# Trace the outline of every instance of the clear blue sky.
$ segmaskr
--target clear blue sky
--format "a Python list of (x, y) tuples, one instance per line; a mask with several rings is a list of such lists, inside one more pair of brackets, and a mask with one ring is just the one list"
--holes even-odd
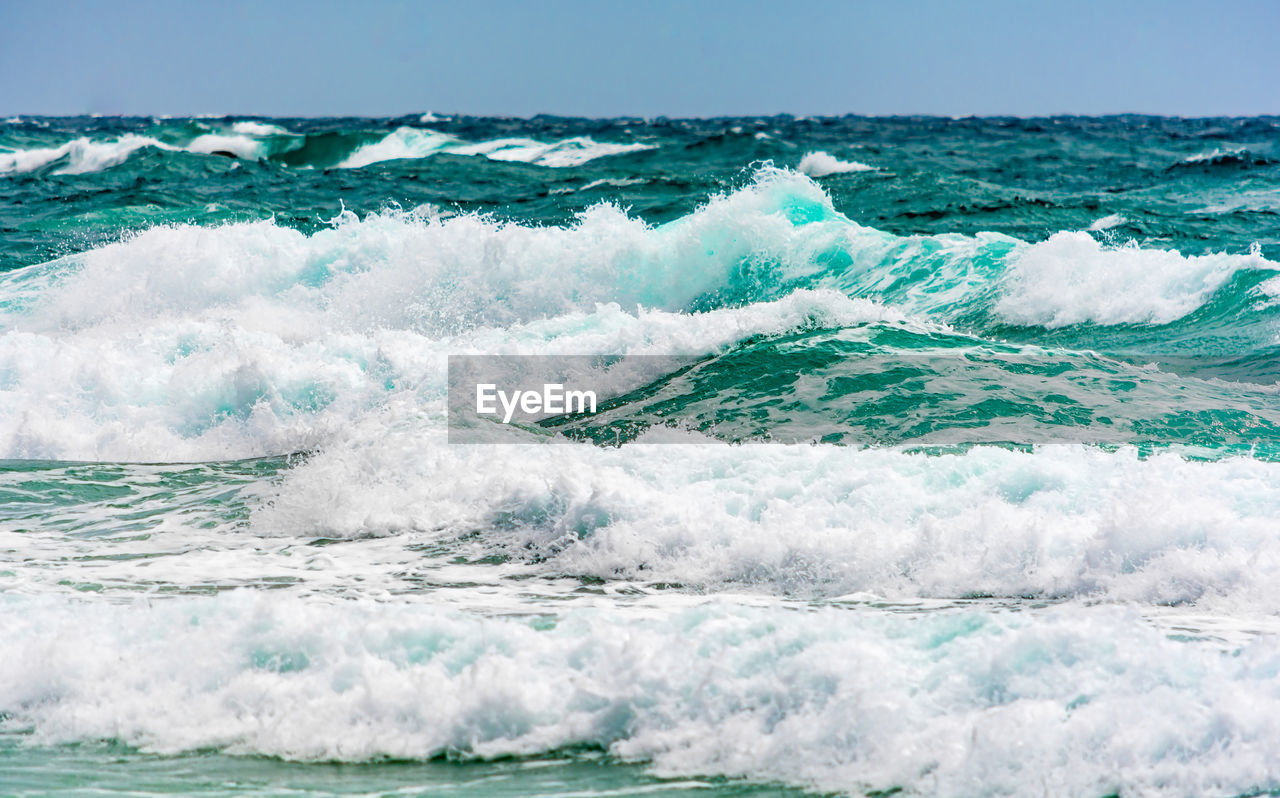
[(596, 0), (454, 0), (450, 2), (293, 0), (0, 0), (0, 114), (136, 113), (141, 114), (397, 115), (417, 111), (526, 115), (542, 112), (570, 115), (708, 116), (732, 114), (1015, 114), (1144, 112), (1182, 115), (1280, 113), (1280, 3), (1269, 0), (1108, 0), (917, 0), (824, 2), (743, 0)]

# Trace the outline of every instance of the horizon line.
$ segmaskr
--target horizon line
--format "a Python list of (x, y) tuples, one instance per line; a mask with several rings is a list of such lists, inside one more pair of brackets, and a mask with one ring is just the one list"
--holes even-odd
[(1280, 117), (1280, 111), (1243, 114), (1178, 114), (1135, 111), (1103, 112), (1099, 113), (1059, 112), (1039, 114), (993, 113), (950, 114), (927, 112), (864, 113), (856, 112), (807, 114), (781, 111), (757, 114), (672, 115), (667, 114), (641, 115), (626, 114), (612, 115), (565, 114), (545, 111), (529, 114), (442, 112), (426, 110), (384, 115), (360, 114), (316, 114), (226, 113), (113, 113), (91, 112), (48, 114), (50, 113), (1, 112), (5, 123), (15, 119), (73, 119), (84, 118), (107, 119), (211, 119), (256, 118), (314, 120), (341, 119), (395, 120), (410, 117), (436, 116), (435, 121), (449, 121), (460, 118), (530, 120), (543, 118), (592, 121), (635, 120), (648, 123), (659, 120), (678, 121), (711, 121), (741, 119), (771, 119), (788, 117), (794, 121), (852, 118), (873, 119), (937, 119), (955, 121), (974, 119), (1007, 119), (1030, 120), (1038, 119), (1139, 117), (1184, 120), (1251, 119)]

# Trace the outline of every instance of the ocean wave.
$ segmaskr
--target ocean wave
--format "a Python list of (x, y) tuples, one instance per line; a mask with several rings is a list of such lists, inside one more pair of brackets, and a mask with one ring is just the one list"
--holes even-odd
[(1280, 467), (1246, 458), (1200, 463), (1172, 453), (1142, 458), (1133, 450), (1109, 452), (1083, 446), (1054, 445), (1027, 453), (983, 446), (952, 455), (831, 446), (723, 445), (696, 434), (667, 431), (616, 450), (588, 446), (506, 447), (444, 445), (443, 436), (406, 423), (402, 414), (365, 417), (350, 438), (289, 471), (272, 497), (251, 511), (251, 527), (260, 534), (343, 539), (406, 535), (415, 543), (448, 541), (485, 529), (481, 542), (489, 553), (537, 564), (537, 571), (643, 584), (678, 584), (697, 591), (738, 590), (809, 598), (864, 593), (893, 598), (920, 597), (1086, 598), (1195, 606), (1243, 614), (1280, 612), (1280, 539), (1271, 520), (1280, 507)]
[(1228, 149), (1216, 148), (1211, 151), (1192, 155), (1187, 157), (1170, 167), (1170, 169), (1176, 169), (1189, 167), (1210, 168), (1244, 168), (1254, 166), (1263, 166), (1275, 163), (1272, 159), (1252, 153), (1246, 148), (1242, 146)]
[(834, 174), (865, 171), (873, 171), (874, 167), (855, 161), (846, 161), (840, 160), (822, 151), (815, 151), (806, 154), (801, 160), (796, 168), (800, 172), (814, 178), (820, 178)]
[[(441, 425), (447, 354), (470, 351), (537, 354), (713, 352), (750, 336), (774, 334), (813, 324), (847, 325), (903, 319), (900, 313), (831, 292), (798, 292), (781, 301), (693, 315), (657, 310), (625, 310), (610, 302), (592, 311), (507, 327), (482, 327), (440, 339), (413, 330), (345, 327), (343, 308), (299, 307), (285, 315), (272, 303), (249, 298), (240, 308), (217, 309), (194, 318), (161, 320), (145, 325), (108, 323), (73, 332), (8, 331), (0, 339), (0, 366), (7, 378), (0, 392), (10, 403), (0, 418), (0, 439), (9, 457), (130, 461), (230, 459), (296, 452), (330, 444), (349, 433), (354, 422), (398, 403), (407, 406), (408, 421), (429, 427)], [(60, 392), (58, 402), (37, 399), (42, 392)], [(323, 306), (324, 296), (313, 294), (311, 299)]]
[(1278, 266), (1257, 255), (1220, 255), (1184, 256), (1176, 251), (1143, 249), (1133, 244), (1107, 248), (1087, 233), (1063, 232), (1029, 247), (1012, 261), (1005, 280), (1003, 294), (994, 309), (1004, 319), (1016, 323), (1054, 328), (1089, 322), (1102, 325), (1135, 324), (1166, 324), (1184, 317), (1204, 305), (1234, 274), (1244, 271), (1271, 272)]
[(401, 127), (377, 141), (361, 145), (338, 164), (338, 168), (358, 168), (372, 164), (389, 160), (422, 158), (441, 151), (458, 140), (451, 136), (425, 129)]
[[(718, 197), (690, 216), (655, 228), (611, 205), (594, 206), (565, 227), (529, 227), (468, 215), (440, 220), (399, 213), (373, 215), (362, 221), (347, 213), (331, 228), (309, 236), (267, 221), (211, 227), (187, 225), (153, 228), (108, 246), (46, 264), (0, 275), (0, 310), (21, 315), (24, 329), (78, 329), (116, 317), (140, 324), (236, 306), (253, 298), (279, 302), (294, 300), (294, 311), (313, 306), (322, 293), (325, 310), (345, 325), (411, 328), (438, 336), (477, 325), (504, 325), (591, 308), (602, 302), (686, 312), (777, 298), (799, 287), (805, 278), (831, 271), (823, 262), (843, 243), (861, 244), (875, 257), (881, 244), (895, 245), (895, 238), (854, 224), (832, 212), (829, 199), (804, 178), (779, 171), (740, 191)], [(773, 279), (783, 283), (783, 290), (759, 291)]]
[(577, 137), (550, 143), (544, 143), (529, 139), (518, 138), (504, 139), (459, 146), (450, 150), (453, 154), (466, 155), (483, 155), (493, 160), (525, 162), (550, 167), (564, 167), (577, 166), (599, 158), (654, 149), (654, 145), (636, 142), (632, 143), (597, 142), (587, 137)]
[[(0, 129), (13, 197), (10, 266), (75, 253), (0, 277), (0, 770), (38, 792), (54, 782), (137, 786), (140, 767), (180, 790), (186, 762), (218, 784), (223, 770), (262, 787), (324, 789), (341, 762), (384, 762), (346, 780), (351, 791), (408, 788), (405, 773), (439, 785), (526, 792), (535, 768), (547, 793), (688, 790), (755, 793), (772, 787), (863, 795), (1247, 795), (1280, 790), (1280, 282), (1262, 189), (1276, 175), (1246, 151), (1184, 164), (1153, 188), (1150, 171), (1172, 163), (1170, 140), (1264, 141), (1267, 120), (656, 120), (491, 119), (416, 115), (398, 120), (48, 119)], [(607, 401), (601, 413), (512, 430), (449, 403), (449, 356), (498, 354), (577, 357)], [(821, 146), (863, 141), (898, 179), (816, 178)], [(762, 157), (793, 164), (805, 152), (806, 170), (739, 168)], [(606, 160), (637, 141), (661, 151)], [(339, 194), (354, 212), (323, 221)], [(102, 170), (100, 177), (52, 178), (66, 169)], [(1196, 207), (1237, 209), (1210, 220)], [(483, 442), (459, 444), (459, 425)]]
[[(448, 444), (438, 354), (417, 352), (416, 341), (386, 337), (380, 354), (408, 383), (416, 364), (422, 381), (371, 403), (381, 385), (353, 380), (352, 393), (290, 425), (278, 396), (196, 438), (163, 427), (173, 416), (153, 407), (83, 408), (86, 419), (45, 419), (46, 444), (146, 452), (171, 445), (172, 460), (324, 436), (309, 455), (271, 465), (73, 467), (64, 479), (6, 470), (0, 488), (14, 500), (0, 528), (0, 542), (14, 555), (0, 581), (8, 593), (108, 590), (115, 595), (194, 591), (270, 581), (303, 594), (366, 596), (415, 594), (448, 603), (447, 584), (485, 582), (475, 562), (504, 563), (489, 576), (610, 583), (633, 595), (679, 586), (696, 594), (725, 591), (818, 600), (856, 593), (895, 599), (987, 596), (1008, 599), (1115, 601), (1184, 606), (1245, 617), (1280, 612), (1280, 537), (1273, 520), (1280, 508), (1280, 464), (1241, 456), (1202, 461), (1173, 452), (1154, 454), (1057, 444), (1023, 452), (995, 447), (925, 451), (841, 446), (727, 445), (699, 433), (658, 428), (622, 448)], [(526, 581), (461, 601), (473, 609), (490, 600), (505, 609), (535, 587)], [(523, 352), (581, 351), (568, 338), (544, 347), (531, 335)], [(644, 324), (619, 315), (624, 327), (613, 340), (645, 340)], [(707, 338), (729, 338), (724, 316), (705, 320)], [(331, 359), (303, 377), (345, 376)], [(108, 538), (118, 558), (89, 557)], [(44, 508), (40, 528), (25, 528), (31, 508)], [(203, 397), (193, 395), (181, 409), (195, 416)], [(307, 548), (317, 542), (346, 542), (341, 549)], [(172, 381), (187, 389), (194, 365)], [(648, 329), (680, 326), (660, 315)], [(864, 318), (869, 309), (848, 308), (846, 319)], [(797, 320), (779, 314), (770, 322), (784, 328)], [(85, 490), (64, 488), (85, 479)], [(246, 475), (262, 480), (245, 489)]]
[(305, 761), (500, 757), (543, 754), (587, 746), (629, 761), (647, 762), (656, 774), (743, 777), (853, 793), (896, 790), (945, 796), (992, 792), (1014, 796), (1043, 794), (1046, 784), (1065, 794), (1137, 793), (1160, 796), (1248, 792), (1277, 785), (1275, 741), (1280, 735), (1276, 642), (1262, 637), (1228, 649), (1212, 641), (1170, 638), (1131, 609), (1067, 607), (1016, 614), (948, 611), (919, 616), (832, 608), (804, 610), (711, 603), (677, 611), (576, 610), (548, 622), (478, 617), (419, 606), (376, 603), (305, 603), (265, 593), (127, 606), (10, 599), (0, 621), (7, 654), (0, 662), (0, 706), (6, 728), (26, 729), (30, 740), (44, 744), (107, 739), (159, 753), (211, 750)]
[[(0, 174), (27, 173), (65, 160), (53, 173), (70, 175), (95, 172), (125, 163), (134, 153), (145, 148), (210, 155), (231, 155), (238, 158), (256, 160), (304, 150), (313, 136), (297, 135), (278, 125), (243, 120), (221, 130), (208, 130), (193, 137), (128, 134), (110, 139), (79, 138), (56, 146), (0, 150)], [(654, 149), (654, 145), (643, 143), (598, 142), (584, 135), (546, 143), (527, 138), (504, 138), (471, 143), (451, 135), (423, 128), (401, 127), (375, 140), (360, 143), (339, 158), (337, 168), (359, 168), (386, 161), (423, 158), (440, 153), (464, 156), (483, 156), (492, 160), (520, 162), (555, 168), (579, 166), (595, 159)], [(319, 164), (295, 163), (296, 159), (284, 161), (294, 165), (332, 166), (334, 162), (321, 158)]]
[(55, 147), (20, 149), (0, 153), (0, 174), (27, 173), (62, 162), (52, 173), (64, 175), (78, 175), (101, 171), (125, 163), (134, 153), (147, 148), (171, 152), (184, 152), (209, 155), (226, 153), (236, 157), (254, 160), (301, 146), (300, 137), (282, 146), (272, 146), (265, 138), (291, 137), (288, 131), (278, 126), (249, 122), (238, 122), (227, 132), (211, 132), (198, 135), (184, 143), (174, 143), (151, 136), (128, 134), (113, 139), (98, 140), (82, 137)]
[(277, 136), (292, 135), (290, 131), (284, 127), (276, 124), (247, 120), (233, 123), (232, 128), (234, 133), (251, 136)]
[[(521, 351), (521, 343), (559, 336), (584, 351), (710, 353), (710, 348), (773, 329), (786, 308), (820, 304), (837, 313), (846, 302), (940, 327), (994, 320), (1050, 328), (1087, 322), (1105, 325), (1170, 322), (1199, 308), (1243, 270), (1260, 283), (1275, 267), (1258, 256), (1182, 256), (1175, 252), (1105, 247), (1083, 233), (1063, 233), (1032, 246), (1001, 235), (898, 237), (857, 225), (833, 210), (829, 199), (807, 177), (776, 170), (674, 222), (652, 227), (609, 205), (596, 206), (566, 227), (529, 227), (465, 215), (441, 220), (393, 212), (359, 220), (350, 214), (311, 236), (266, 221), (213, 227), (157, 227), (110, 246), (0, 276), (0, 359), (5, 410), (0, 411), (0, 452), (17, 457), (112, 459), (218, 459), (278, 454), (319, 445), (344, 424), (406, 390), (419, 390), (447, 351)], [(1248, 286), (1239, 312), (1264, 314)], [(703, 334), (709, 324), (729, 324), (715, 344)]]
[(448, 135), (424, 129), (401, 127), (380, 140), (361, 146), (338, 165), (344, 168), (357, 168), (388, 160), (421, 158), (440, 153), (456, 155), (482, 155), (493, 160), (522, 162), (551, 167), (577, 166), (598, 158), (653, 149), (650, 144), (597, 142), (587, 137), (577, 137), (546, 143), (526, 138), (506, 138), (473, 143), (469, 143)]
[(81, 137), (56, 147), (21, 149), (6, 152), (0, 151), (0, 174), (30, 172), (65, 159), (65, 164), (55, 171), (59, 174), (80, 174), (99, 171), (125, 162), (132, 153), (146, 147), (170, 149), (167, 145), (152, 137), (128, 134), (111, 141), (93, 141), (86, 137)]
[(220, 154), (229, 153), (238, 158), (256, 160), (265, 157), (269, 151), (267, 145), (262, 141), (252, 136), (243, 134), (231, 135), (209, 133), (197, 137), (182, 147), (176, 148), (188, 152), (206, 154)]

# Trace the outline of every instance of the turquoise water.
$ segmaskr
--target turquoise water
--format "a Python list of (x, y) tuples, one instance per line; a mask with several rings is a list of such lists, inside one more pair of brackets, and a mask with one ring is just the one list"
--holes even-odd
[(58, 749), (32, 749), (17, 741), (0, 741), (0, 761), (6, 775), (5, 794), (22, 795), (148, 795), (173, 793), (206, 796), (353, 795), (392, 794), (470, 796), (663, 795), (690, 796), (718, 795), (780, 798), (805, 794), (779, 786), (726, 783), (723, 779), (661, 779), (646, 775), (640, 766), (610, 761), (591, 751), (567, 752), (567, 756), (485, 762), (397, 762), (354, 764), (332, 763), (283, 763), (278, 760), (199, 753), (170, 756), (146, 755), (130, 748), (98, 743)]
[[(0, 132), (0, 794), (597, 795), (1248, 795), (1280, 790), (1280, 397), (1280, 122), (1272, 118), (1183, 120), (1146, 117), (1019, 119), (876, 118), (669, 120), (413, 116), (398, 119), (12, 118)], [(447, 357), (478, 355), (682, 355), (689, 366), (618, 384), (599, 416), (546, 423), (529, 439), (577, 441), (557, 446), (448, 443)]]

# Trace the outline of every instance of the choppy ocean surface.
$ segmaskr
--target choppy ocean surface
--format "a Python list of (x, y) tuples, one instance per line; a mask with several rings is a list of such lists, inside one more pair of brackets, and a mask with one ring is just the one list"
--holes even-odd
[[(0, 122), (0, 795), (620, 795), (1239, 796), (1280, 792), (1280, 119), (1053, 118), (1040, 120), (903, 118), (660, 120), (495, 119), (428, 115), (395, 119), (13, 118)], [(450, 354), (695, 355), (698, 375), (661, 380), (608, 412), (633, 432), (622, 445), (463, 445), (447, 443), (446, 361)], [(821, 432), (807, 445), (762, 442), (786, 428)]]

